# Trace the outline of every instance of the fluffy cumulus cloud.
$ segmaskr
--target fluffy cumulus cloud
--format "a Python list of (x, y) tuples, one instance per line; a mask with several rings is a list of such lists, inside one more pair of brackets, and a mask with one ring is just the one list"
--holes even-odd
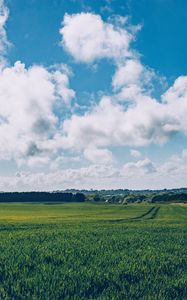
[(115, 88), (118, 88), (126, 85), (130, 85), (140, 83), (140, 78), (144, 71), (144, 69), (142, 65), (139, 61), (130, 59), (126, 61), (124, 65), (119, 66), (113, 78), (113, 79), (112, 83)]
[(87, 63), (92, 62), (97, 59), (106, 58), (111, 58), (115, 60), (124, 59), (132, 55), (130, 50), (129, 45), (133, 38), (133, 34), (124, 28), (120, 27), (120, 26), (105, 22), (101, 19), (101, 16), (90, 13), (80, 13), (71, 15), (66, 14), (64, 18), (60, 32), (62, 36), (62, 39), (61, 43), (69, 53), (73, 56), (75, 60)]
[(153, 163), (152, 161), (147, 158), (138, 161), (134, 163), (135, 162), (130, 162), (124, 165), (122, 169), (121, 174), (126, 177), (130, 176), (134, 176), (141, 175), (150, 174), (156, 172), (156, 168)]
[(139, 60), (135, 58), (131, 58), (122, 63), (117, 64), (117, 68), (115, 73), (112, 79), (112, 85), (114, 90), (117, 94), (116, 100), (123, 102), (127, 102), (136, 103), (137, 101), (141, 101), (144, 95), (150, 95), (153, 88), (152, 80), (158, 78), (154, 71), (145, 66), (143, 66)]
[[(18, 162), (22, 162), (26, 159), (30, 159), (34, 163), (34, 157), (43, 155), (44, 150), (43, 146), (43, 142), (52, 138), (56, 131), (58, 119), (54, 112), (55, 104), (60, 101), (62, 111), (65, 104), (74, 96), (74, 92), (69, 88), (68, 75), (59, 71), (49, 71), (43, 67), (36, 65), (26, 69), (25, 65), (18, 61), (11, 67), (6, 67), (1, 70), (0, 75), (0, 141), (0, 159), (14, 159)], [(40, 157), (40, 161), (43, 162), (46, 160)]]
[(66, 105), (70, 104), (71, 100), (75, 97), (75, 91), (69, 88), (69, 76), (68, 78), (69, 73), (65, 70), (61, 69), (63, 70), (56, 70), (56, 71), (52, 73), (52, 77), (51, 78), (55, 84), (56, 94), (58, 98), (60, 96), (61, 99)]
[(93, 147), (89, 148), (86, 148), (84, 151), (84, 155), (87, 160), (93, 163), (98, 164), (98, 163), (103, 164), (111, 164), (113, 161), (113, 157), (112, 152), (107, 149), (100, 149)]
[(185, 128), (181, 124), (185, 118), (186, 111), (185, 106), (185, 102), (181, 104), (183, 108), (181, 111), (182, 114), (176, 114), (175, 105), (169, 105), (157, 102), (156, 100), (146, 96), (142, 96), (140, 102), (133, 106), (127, 109), (122, 105), (113, 102), (111, 97), (103, 97), (98, 105), (94, 109), (82, 116), (73, 115), (70, 119), (65, 121), (63, 127), (64, 136), (63, 139), (63, 143), (68, 147), (75, 147), (83, 148), (87, 145), (91, 146), (95, 145), (104, 147), (105, 146), (128, 146), (126, 145), (135, 146), (144, 146), (153, 143), (164, 143), (170, 139), (174, 135)]
[(186, 149), (183, 149), (180, 153), (172, 155), (173, 156), (168, 157), (168, 158), (163, 164), (159, 164), (157, 167), (157, 177), (163, 178), (163, 182), (167, 182), (167, 181), (172, 183), (171, 186), (172, 188), (172, 184), (177, 187), (181, 187), (181, 186), (185, 187), (186, 185), (187, 171), (187, 162)]
[(131, 156), (137, 158), (141, 156), (141, 152), (137, 150), (133, 149), (131, 149), (130, 152)]
[(162, 97), (163, 97), (163, 101), (164, 101), (167, 103), (177, 103), (177, 105), (179, 101), (176, 100), (180, 100), (181, 102), (185, 100), (187, 96), (187, 76), (179, 76), (175, 81), (173, 86), (168, 89)]

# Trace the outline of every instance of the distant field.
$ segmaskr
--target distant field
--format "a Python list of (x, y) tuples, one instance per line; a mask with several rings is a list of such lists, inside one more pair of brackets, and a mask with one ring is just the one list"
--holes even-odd
[(10, 222), (40, 222), (61, 222), (70, 220), (73, 221), (79, 221), (84, 222), (90, 220), (113, 220), (126, 219), (138, 217), (148, 212), (148, 210), (153, 206), (145, 205), (131, 205), (127, 206), (100, 204), (80, 203), (66, 204), (68, 203), (60, 204), (56, 203), (52, 204), (51, 203), (37, 204), (9, 203), (0, 204), (0, 223), (5, 221)]
[(183, 299), (187, 299), (187, 205), (151, 205), (147, 204), (119, 205), (82, 203), (78, 204), (27, 204), (0, 204), (0, 299), (80, 299)]

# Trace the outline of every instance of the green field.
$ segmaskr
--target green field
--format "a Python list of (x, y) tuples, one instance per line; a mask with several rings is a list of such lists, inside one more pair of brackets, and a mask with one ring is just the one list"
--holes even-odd
[(0, 299), (45, 299), (121, 299), (187, 299), (187, 205), (126, 205), (94, 204), (85, 203), (77, 204), (12, 204), (0, 204)]

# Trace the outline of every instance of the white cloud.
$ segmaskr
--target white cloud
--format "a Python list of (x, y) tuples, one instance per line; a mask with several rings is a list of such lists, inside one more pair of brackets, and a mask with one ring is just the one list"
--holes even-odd
[[(96, 164), (92, 164), (86, 167), (72, 168), (63, 169), (47, 173), (43, 172), (19, 172), (14, 176), (0, 176), (0, 190), (8, 191), (39, 190), (50, 190), (71, 188), (88, 189), (92, 188), (97, 189), (127, 188), (142, 189), (150, 188), (154, 189), (165, 188), (171, 188), (185, 186), (187, 174), (187, 165), (184, 161), (178, 160), (182, 154), (177, 158), (171, 157), (163, 164), (156, 164), (148, 158), (143, 159), (136, 162), (130, 162), (123, 165), (120, 169), (110, 164), (106, 165)], [(67, 159), (63, 157), (62, 160)]]
[(50, 169), (54, 171), (55, 170), (65, 169), (63, 168), (66, 166), (68, 166), (69, 169), (71, 165), (75, 165), (79, 164), (82, 160), (82, 156), (80, 155), (81, 156), (76, 155), (78, 156), (67, 156), (62, 154), (58, 154), (50, 163)]
[(67, 73), (64, 73), (58, 70), (53, 73), (52, 78), (54, 80), (56, 89), (57, 95), (61, 97), (61, 98), (65, 103), (66, 104), (70, 104), (71, 100), (75, 97), (75, 91), (69, 88), (69, 79), (67, 75)]
[(112, 163), (114, 159), (113, 158), (112, 152), (107, 149), (100, 149), (93, 147), (89, 148), (86, 148), (84, 151), (84, 157), (92, 163), (97, 164), (110, 164)]
[(150, 160), (146, 158), (147, 159), (140, 160), (134, 163), (135, 162), (130, 162), (124, 165), (122, 169), (121, 174), (126, 177), (133, 176), (143, 175), (148, 174), (154, 173), (156, 172), (156, 168), (154, 164)]
[(170, 156), (166, 162), (160, 165), (158, 169), (158, 173), (162, 176), (164, 175), (173, 177), (173, 176), (177, 175), (181, 175), (184, 176), (185, 179), (187, 175), (187, 160), (186, 162), (187, 154), (187, 149), (183, 149), (180, 153), (176, 154)]
[(182, 156), (183, 158), (187, 158), (187, 149), (183, 149), (182, 154)]
[[(134, 146), (144, 146), (153, 143), (159, 143), (161, 144), (167, 142), (173, 135), (182, 130), (176, 106), (175, 112), (169, 105), (160, 103), (150, 97), (141, 95), (141, 100), (136, 104), (127, 108), (122, 105), (113, 102), (112, 97), (103, 97), (98, 105), (95, 106), (94, 109), (82, 116), (74, 115), (68, 120), (64, 121), (63, 129), (64, 135), (61, 141), (67, 148), (69, 147), (82, 148), (94, 146), (104, 147), (112, 145), (113, 146), (123, 146), (127, 145)], [(183, 112), (183, 119), (187, 111), (186, 108)]]
[(125, 85), (137, 84), (140, 80), (141, 74), (143, 73), (144, 69), (142, 65), (139, 61), (130, 59), (132, 60), (127, 60), (125, 64), (119, 66), (115, 74), (114, 74), (112, 83), (113, 87), (117, 88), (121, 87)]
[(129, 59), (124, 62), (117, 65), (117, 69), (112, 79), (112, 85), (114, 89), (115, 92), (118, 92), (116, 98), (116, 100), (120, 101), (135, 102), (140, 101), (144, 93), (145, 94), (150, 95), (152, 91), (153, 87), (152, 86), (152, 79), (157, 77), (153, 70), (147, 68), (147, 67), (143, 66), (139, 60), (135, 59)]
[(187, 112), (187, 76), (181, 76), (176, 79), (174, 83), (162, 96), (162, 100), (166, 105), (167, 111), (170, 116), (174, 119), (175, 119), (175, 123), (179, 131), (184, 133), (187, 134), (187, 120), (185, 116)]
[(18, 191), (39, 190), (49, 190), (71, 188), (86, 188), (95, 187), (95, 183), (101, 186), (103, 185), (102, 180), (109, 180), (116, 177), (118, 173), (115, 168), (111, 166), (101, 165), (90, 165), (90, 166), (77, 169), (72, 169), (70, 168), (62, 171), (58, 171), (49, 173), (45, 173), (19, 172), (14, 176), (0, 177), (0, 190), (9, 191)]
[(98, 59), (105, 58), (111, 58), (117, 60), (123, 59), (132, 55), (129, 49), (129, 43), (133, 40), (133, 36), (130, 32), (123, 28), (119, 26), (103, 21), (100, 16), (90, 13), (81, 13), (70, 15), (66, 14), (64, 18), (60, 32), (62, 36), (61, 45), (73, 56), (75, 60), (88, 63)]
[(74, 92), (68, 87), (69, 84), (67, 75), (58, 71), (49, 71), (43, 67), (36, 65), (26, 69), (24, 64), (17, 61), (14, 66), (3, 68), (0, 73), (0, 135), (0, 158), (3, 159), (13, 158), (16, 160), (23, 159), (29, 157), (39, 156), (46, 149), (43, 149), (43, 143), (52, 138), (57, 129), (57, 116), (54, 114), (53, 109), (57, 101), (61, 103), (61, 109), (74, 96)]
[[(49, 164), (50, 163), (50, 159), (49, 156), (32, 156), (34, 157), (30, 156), (32, 157), (28, 157), (26, 162), (27, 166), (33, 169), (41, 168), (42, 167)], [(18, 162), (20, 165), (20, 167), (22, 163), (24, 164), (25, 164), (25, 160), (23, 160), (23, 162), (21, 162), (21, 160), (18, 161)]]
[(141, 152), (137, 150), (133, 149), (131, 149), (130, 152), (131, 156), (137, 158), (141, 156)]
[(185, 100), (187, 96), (187, 76), (179, 76), (175, 81), (173, 85), (166, 91), (162, 97), (163, 101), (167, 103), (180, 104), (177, 102), (181, 102)]

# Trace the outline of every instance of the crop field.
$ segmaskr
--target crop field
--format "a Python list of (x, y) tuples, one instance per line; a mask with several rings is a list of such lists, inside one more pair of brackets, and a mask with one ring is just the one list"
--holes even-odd
[(74, 299), (174, 299), (187, 299), (187, 205), (142, 204), (122, 205), (82, 203), (62, 204), (29, 204), (13, 203), (6, 204), (0, 203), (0, 299), (35, 299), (39, 300)]

